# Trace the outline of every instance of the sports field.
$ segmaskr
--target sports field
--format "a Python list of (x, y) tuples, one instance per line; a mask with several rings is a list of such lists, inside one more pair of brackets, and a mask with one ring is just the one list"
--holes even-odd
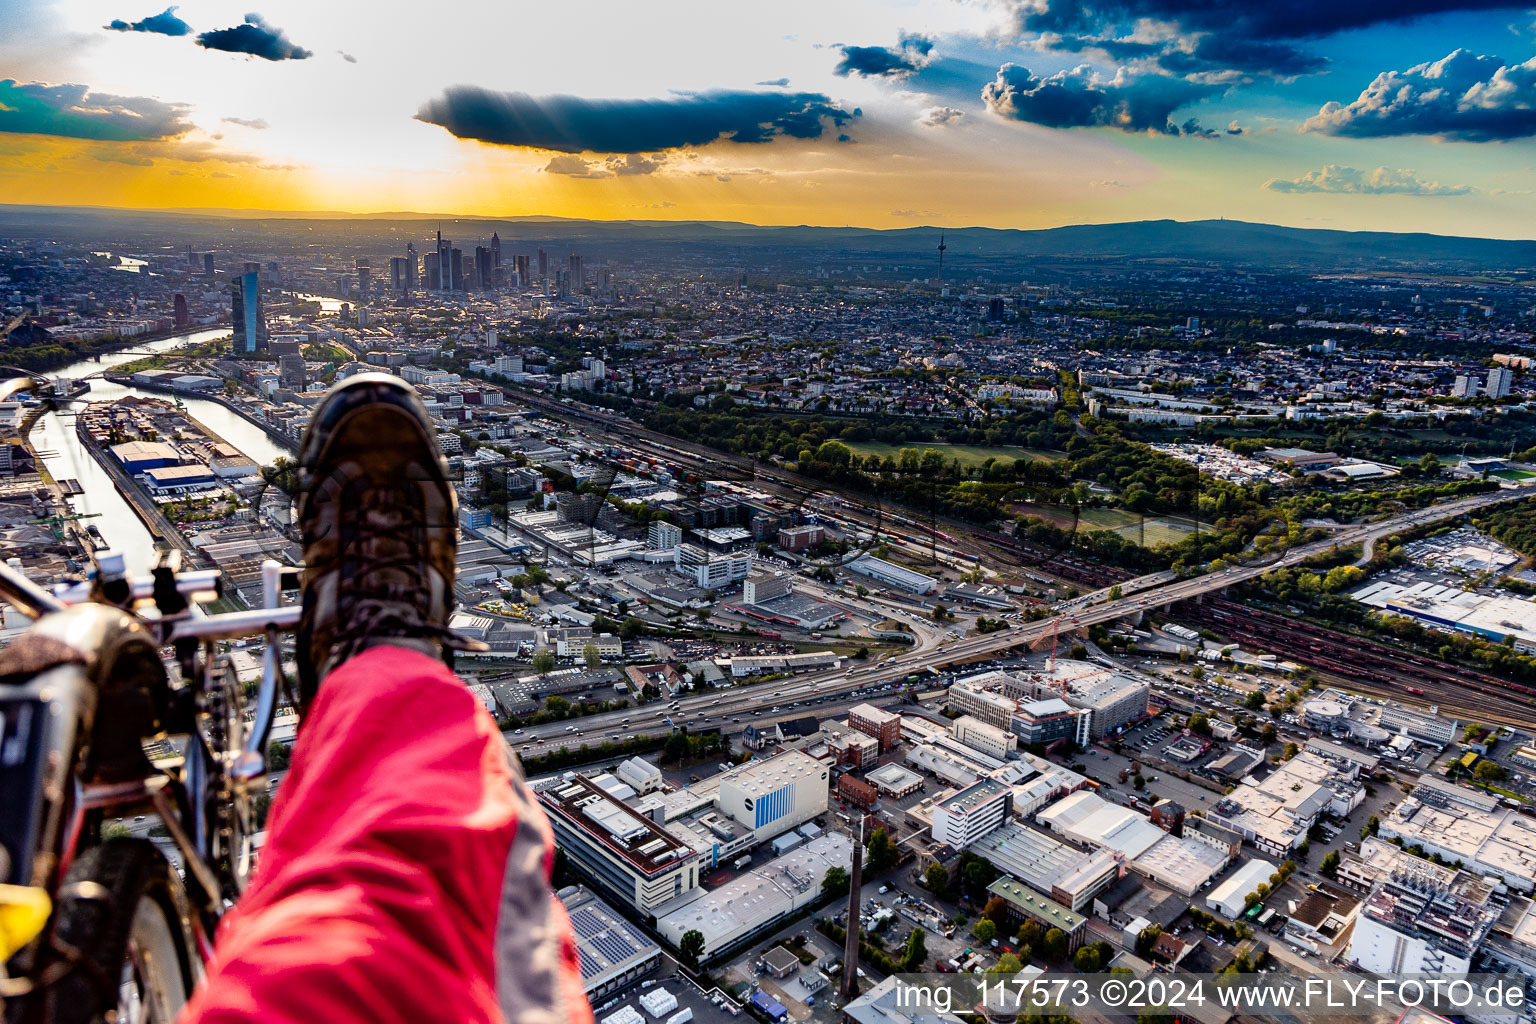
[(862, 456), (876, 455), (882, 458), (889, 456), (898, 459), (901, 448), (914, 448), (920, 452), (926, 449), (933, 449), (942, 455), (946, 463), (958, 458), (963, 468), (979, 467), (989, 458), (1011, 462), (1020, 459), (1028, 459), (1038, 461), (1055, 461), (1065, 458), (1064, 452), (1013, 446), (981, 446), (961, 445), (933, 442), (910, 442), (899, 444), (892, 444), (881, 442), (845, 442), (851, 450)]
[(1192, 521), (1170, 516), (1145, 517), (1125, 510), (1108, 508), (1083, 508), (1075, 518), (1071, 509), (1066, 507), (1025, 502), (1015, 503), (1010, 507), (1017, 513), (1036, 516), (1062, 529), (1089, 532), (1101, 530), (1112, 530), (1131, 540), (1148, 547), (1166, 543), (1178, 543), (1195, 531), (1195, 525)]

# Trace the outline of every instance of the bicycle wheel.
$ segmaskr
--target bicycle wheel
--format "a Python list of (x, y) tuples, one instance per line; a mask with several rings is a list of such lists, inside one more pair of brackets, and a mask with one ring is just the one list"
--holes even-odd
[(74, 952), (74, 966), (49, 992), (49, 1020), (64, 1024), (95, 1024), (104, 1020), (127, 1024), (171, 1024), (189, 997), (196, 980), (196, 971), (167, 860), (151, 842), (138, 839), (111, 839), (79, 856), (61, 886), (55, 935), (56, 949)]

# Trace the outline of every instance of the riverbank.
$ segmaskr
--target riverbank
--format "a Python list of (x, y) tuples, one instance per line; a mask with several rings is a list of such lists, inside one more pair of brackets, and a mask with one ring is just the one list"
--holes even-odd
[(77, 416), (75, 426), (76, 436), (83, 448), (111, 479), (118, 493), (141, 520), (154, 541), (168, 543), (179, 549), (189, 559), (188, 566), (196, 565), (200, 559), (198, 553), (174, 525), (164, 515), (137, 483), (116, 461), (109, 452), (96, 443), (83, 422)]
[(74, 558), (78, 555), (77, 561), (87, 560), (94, 547), (91, 537), (77, 519), (70, 518), (74, 513), (68, 500), (70, 496), (48, 470), (32, 441), (31, 434), (36, 424), (49, 410), (44, 406), (37, 406), (28, 412), (20, 426), (19, 437), (20, 446), (27, 452), (37, 470), (40, 479), (49, 491), (52, 513), (58, 516), (59, 534), (72, 540), (77, 548), (77, 552), (70, 552), (66, 544), (66, 557)]
[[(292, 438), (271, 424), (257, 417), (246, 409), (219, 393), (181, 390), (157, 383), (135, 381), (130, 375), (118, 374), (103, 374), (103, 378), (126, 387), (187, 398), (193, 398), (218, 404), (260, 430), (277, 445), (290, 452), (297, 451), (297, 444)], [(219, 436), (205, 427), (189, 415), (188, 419), (213, 437)]]
[[(77, 369), (87, 363), (93, 363), (126, 350), (208, 330), (229, 330), (229, 326), (220, 324), (178, 328), (173, 327), (126, 337), (112, 337), (79, 341), (58, 340), (49, 342), (46, 346), (30, 346), (12, 350), (9, 357), (13, 365), (36, 374), (70, 376), (59, 372), (64, 369)], [(27, 353), (43, 347), (61, 350), (57, 356), (41, 359), (29, 359)]]

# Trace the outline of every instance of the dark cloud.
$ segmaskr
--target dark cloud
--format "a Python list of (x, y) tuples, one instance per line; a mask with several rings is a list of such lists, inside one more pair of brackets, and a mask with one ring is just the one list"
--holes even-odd
[(337, 53), (347, 62), (353, 64), (357, 64), (357, 59), (355, 56), (344, 51), (338, 50)]
[(833, 72), (844, 77), (854, 75), (870, 77), (905, 78), (917, 72), (927, 63), (934, 45), (931, 39), (918, 35), (902, 35), (896, 49), (879, 46), (839, 46), (842, 57)]
[(104, 27), (112, 31), (152, 33), (176, 37), (188, 35), (192, 30), (190, 25), (175, 15), (177, 7), (173, 6), (168, 8), (163, 12), (132, 23), (121, 20), (114, 20)]
[(722, 138), (735, 143), (763, 143), (777, 137), (820, 139), (827, 121), (840, 128), (861, 113), (838, 108), (825, 94), (709, 91), (679, 94), (665, 99), (593, 99), (562, 95), (543, 97), (493, 91), (474, 86), (454, 86), (422, 106), (415, 118), (444, 128), (457, 137), (495, 144), (565, 152), (642, 153), (704, 145)]
[(1058, 128), (1107, 127), (1133, 132), (1210, 137), (1217, 133), (1203, 128), (1192, 118), (1179, 125), (1172, 120), (1172, 113), (1221, 89), (1163, 75), (1135, 75), (1123, 69), (1112, 78), (1103, 78), (1085, 65), (1041, 79), (1019, 65), (1005, 64), (982, 90), (982, 98), (989, 110), (1001, 117)]
[(174, 137), (189, 131), (193, 126), (186, 118), (187, 106), (144, 97), (127, 97), (91, 92), (87, 86), (77, 84), (55, 85), (32, 83), (24, 85), (8, 79), (0, 81), (0, 133), (35, 134), (103, 141), (134, 141)]
[(1332, 100), (1303, 124), (1303, 131), (1358, 138), (1429, 135), (1452, 140), (1481, 142), (1506, 140), (1536, 136), (1536, 57), (1521, 64), (1509, 64), (1497, 56), (1478, 55), (1460, 48), (1439, 61), (1417, 65), (1401, 72), (1381, 72), (1355, 100), (1346, 105)]
[(1393, 170), (1383, 166), (1369, 172), (1363, 172), (1351, 167), (1331, 164), (1293, 179), (1271, 179), (1262, 186), (1267, 190), (1285, 193), (1319, 193), (1365, 195), (1399, 195), (1440, 197), (1465, 195), (1475, 191), (1471, 186), (1460, 184), (1443, 184), (1437, 181), (1425, 181), (1408, 169)]
[[(1238, 73), (1289, 77), (1323, 71), (1328, 62), (1303, 44), (1338, 32), (1444, 13), (1471, 10), (1520, 10), (1530, 5), (1509, 0), (1279, 0), (1262, 4), (1245, 0), (1021, 0), (1016, 8), (1017, 29), (1024, 34), (1042, 36), (1052, 47), (1077, 52), (1096, 49), (1117, 60), (1149, 59), (1170, 73)], [(1136, 30), (1142, 18), (1171, 29), (1149, 40)]]
[(269, 26), (259, 14), (251, 13), (246, 15), (245, 23), (231, 28), (204, 32), (197, 37), (197, 44), (205, 48), (234, 53), (241, 53), (271, 61), (308, 59), (314, 52), (289, 41), (283, 30)]

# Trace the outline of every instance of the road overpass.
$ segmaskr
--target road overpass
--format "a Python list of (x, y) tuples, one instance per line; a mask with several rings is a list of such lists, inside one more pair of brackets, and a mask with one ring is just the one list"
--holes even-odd
[(1336, 548), (1371, 543), (1392, 534), (1436, 523), (1498, 504), (1536, 495), (1536, 485), (1522, 485), (1439, 504), (1371, 523), (1348, 527), (1327, 539), (1288, 549), (1262, 564), (1246, 564), (1182, 580), (1165, 571), (1121, 582), (1122, 598), (1065, 609), (1062, 613), (1002, 631), (953, 641), (933, 649), (913, 649), (873, 665), (868, 664), (678, 698), (676, 711), (657, 716), (668, 705), (659, 701), (641, 707), (526, 728), (513, 742), (531, 752), (557, 746), (601, 742), (658, 727), (667, 728), (664, 718), (702, 730), (730, 726), (732, 718), (752, 714), (751, 722), (761, 725), (813, 713), (822, 714), (834, 710), (832, 698), (842, 694), (891, 692), (881, 689), (927, 669), (988, 658), (1044, 639), (1054, 631), (1072, 632), (1219, 591)]

